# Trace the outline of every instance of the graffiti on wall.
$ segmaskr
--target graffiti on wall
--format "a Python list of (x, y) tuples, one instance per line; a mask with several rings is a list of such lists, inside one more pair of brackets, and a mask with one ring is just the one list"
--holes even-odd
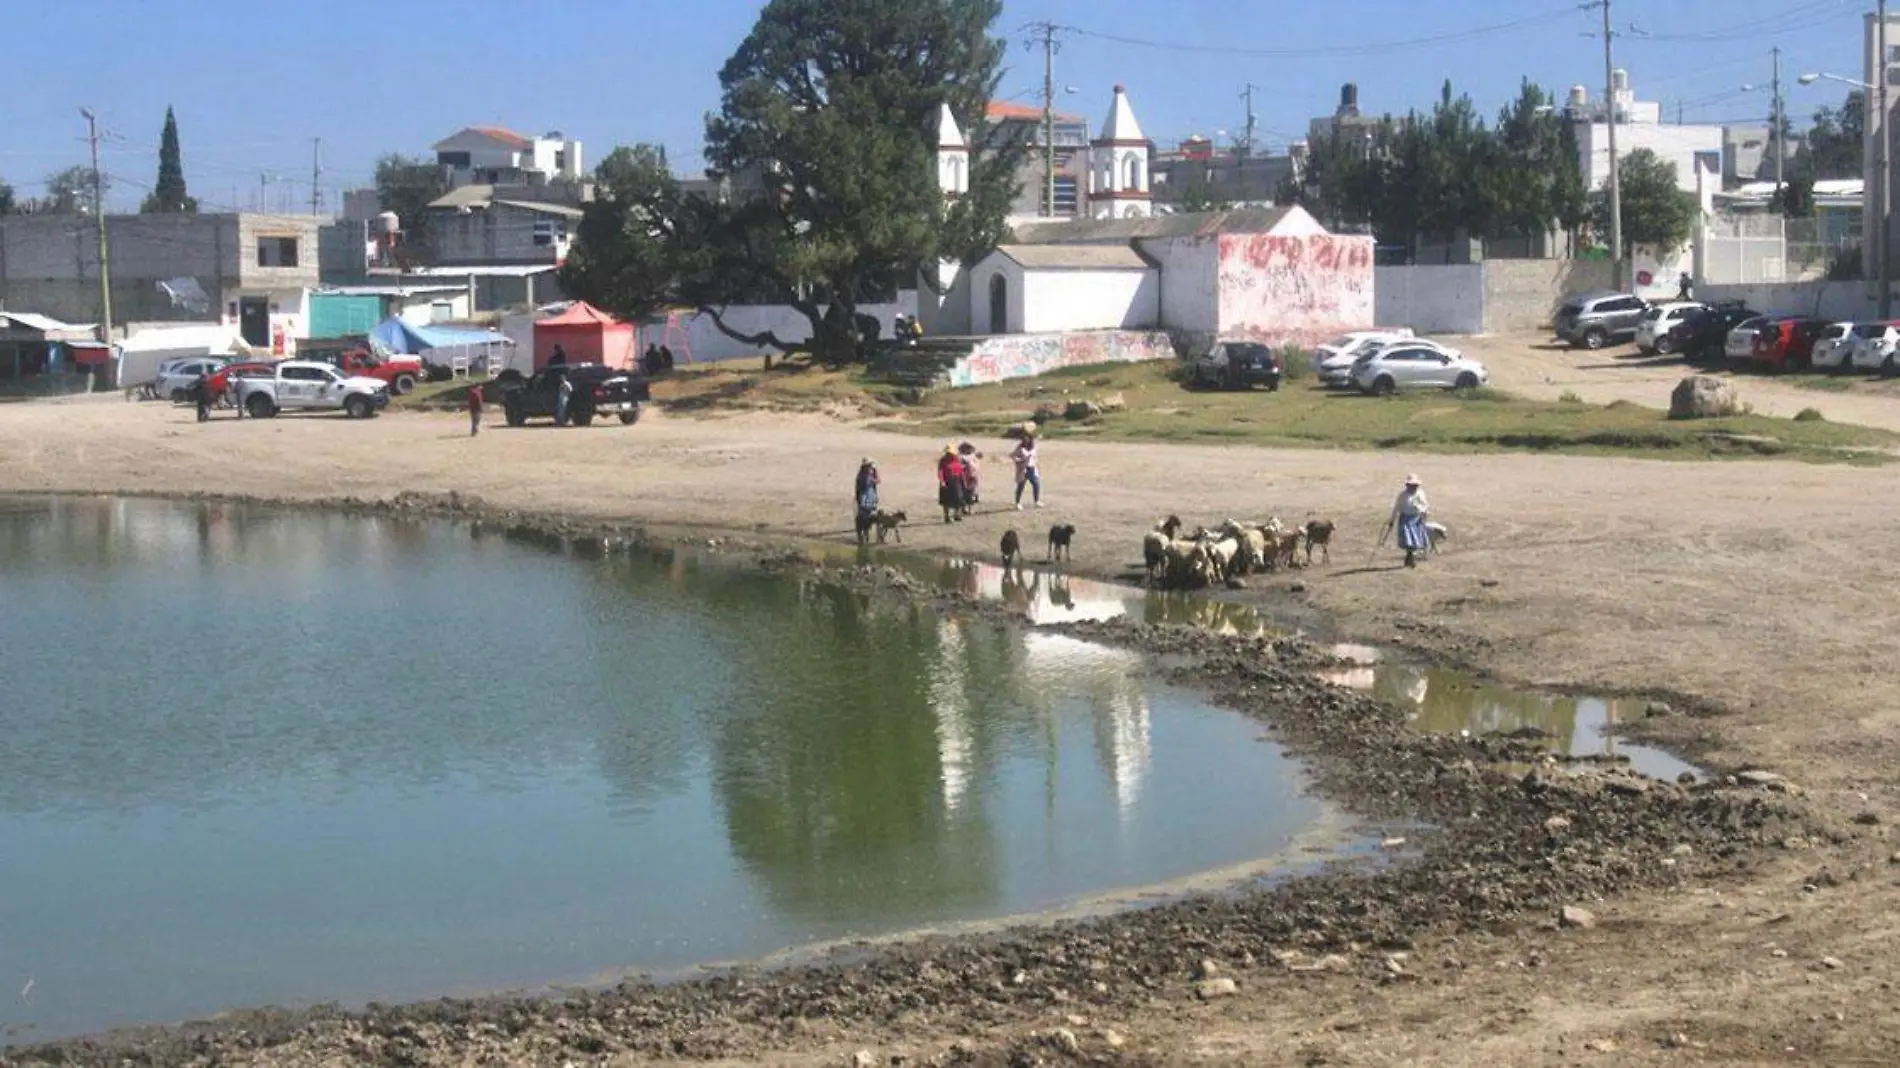
[(1375, 321), (1372, 237), (1325, 234), (1302, 236), (1243, 234), (1222, 236), (1219, 258), (1219, 329), (1223, 336), (1256, 338), (1276, 343), (1313, 344), (1341, 331), (1370, 328)]
[(949, 370), (950, 385), (957, 388), (1041, 375), (1058, 369), (1114, 362), (1135, 362), (1174, 358), (1175, 352), (1167, 333), (1111, 330), (995, 336), (985, 339)]

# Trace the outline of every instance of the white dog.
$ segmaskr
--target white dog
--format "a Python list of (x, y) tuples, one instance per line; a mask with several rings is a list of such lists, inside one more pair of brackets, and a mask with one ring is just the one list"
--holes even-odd
[(1441, 545), (1450, 538), (1450, 531), (1445, 525), (1437, 521), (1427, 520), (1424, 524), (1427, 530), (1430, 547), (1430, 552), (1435, 553), (1441, 551)]

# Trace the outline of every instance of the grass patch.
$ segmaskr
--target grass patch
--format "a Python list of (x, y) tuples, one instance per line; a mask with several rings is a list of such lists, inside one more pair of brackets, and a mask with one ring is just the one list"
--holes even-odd
[(1824, 414), (1817, 409), (1810, 407), (1805, 407), (1796, 413), (1792, 419), (1796, 422), (1821, 422), (1826, 420)]
[(1801, 388), (1818, 391), (1839, 393), (1851, 391), (1854, 387), (1854, 380), (1844, 377), (1807, 375), (1794, 380), (1794, 384)]
[(1884, 462), (1900, 437), (1888, 431), (1811, 419), (1798, 421), (1749, 414), (1718, 420), (1669, 421), (1664, 411), (1624, 401), (1606, 405), (1530, 400), (1494, 390), (1412, 392), (1382, 399), (1321, 390), (1308, 379), (1290, 378), (1280, 391), (1223, 392), (1187, 389), (1175, 379), (1172, 360), (1149, 363), (1068, 368), (1048, 375), (959, 390), (940, 389), (900, 400), (894, 387), (869, 383), (856, 371), (809, 370), (783, 373), (714, 368), (676, 374), (677, 381), (654, 386), (704, 407), (795, 409), (846, 403), (883, 418), (880, 428), (934, 436), (998, 437), (1044, 404), (1060, 410), (1070, 401), (1121, 393), (1128, 408), (1075, 422), (1057, 416), (1042, 427), (1047, 438), (1223, 443), (1330, 449), (1400, 449), (1454, 453), (1517, 451), (1681, 459), (1775, 457), (1822, 461)]

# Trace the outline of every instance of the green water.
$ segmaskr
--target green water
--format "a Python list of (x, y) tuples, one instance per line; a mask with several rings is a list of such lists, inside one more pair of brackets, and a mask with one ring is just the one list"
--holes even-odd
[(787, 947), (1030, 912), (1278, 854), (1322, 815), (1290, 761), (1250, 722), (1148, 677), (1137, 657), (1059, 636), (949, 621), (922, 610), (871, 610), (858, 597), (684, 555), (580, 561), (450, 527), (212, 505), (78, 498), (0, 503), (0, 857), (0, 1040), (26, 1041), (261, 1004), (408, 999), (569, 982), (763, 955)]

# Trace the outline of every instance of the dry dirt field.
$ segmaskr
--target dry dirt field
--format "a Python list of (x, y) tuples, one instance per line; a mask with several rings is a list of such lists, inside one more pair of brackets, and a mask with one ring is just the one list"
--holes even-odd
[[(1342, 636), (1408, 641), (1517, 682), (1696, 695), (1726, 712), (1680, 723), (1708, 766), (1785, 772), (1841, 832), (1838, 844), (1798, 845), (1746, 876), (1712, 875), (1675, 891), (1590, 903), (1602, 922), (1587, 932), (1535, 925), (1480, 943), (1424, 942), (1417, 949), (1424, 983), (1244, 976), (1240, 997), (1200, 1005), (1182, 993), (1130, 1018), (1088, 1022), (1126, 1036), (1120, 1057), (1133, 1063), (1338, 1064), (1900, 1064), (1900, 851), (1900, 635), (1900, 469), (1762, 461), (1695, 463), (1531, 455), (1444, 456), (1052, 441), (1042, 451), (1049, 505), (1039, 512), (987, 511), (959, 525), (917, 521), (904, 540), (912, 550), (991, 555), (1003, 529), (1016, 524), (1037, 547), (1048, 523), (1076, 524), (1075, 571), (1119, 577), (1139, 557), (1139, 536), (1168, 511), (1209, 524), (1226, 515), (1332, 516), (1341, 526), (1331, 566), (1260, 582), (1250, 596), (1299, 600), (1327, 615)], [(456, 490), (511, 508), (845, 541), (851, 477), (860, 455), (880, 460), (887, 504), (929, 519), (936, 442), (805, 416), (758, 414), (694, 419), (653, 414), (636, 427), (489, 429), (471, 441), (459, 415), (396, 413), (362, 424), (324, 416), (194, 423), (189, 409), (108, 399), (0, 405), (0, 491), (221, 493), (290, 500)], [(1519, 339), (1478, 339), (1468, 344), (1507, 389), (1661, 404), (1681, 368), (1597, 368), (1608, 356), (1531, 350)], [(1455, 547), (1413, 572), (1371, 547), (1401, 477), (1420, 473)], [(1765, 412), (1817, 405), (1832, 419), (1900, 428), (1900, 401), (1747, 380), (1742, 395)], [(860, 1047), (889, 1054), (941, 1049), (944, 1036), (840, 1035), (816, 1030), (775, 1063), (846, 1064)], [(988, 496), (998, 501), (1001, 463), (991, 464)], [(970, 1037), (981, 1048), (1000, 1034), (979, 1026)]]

